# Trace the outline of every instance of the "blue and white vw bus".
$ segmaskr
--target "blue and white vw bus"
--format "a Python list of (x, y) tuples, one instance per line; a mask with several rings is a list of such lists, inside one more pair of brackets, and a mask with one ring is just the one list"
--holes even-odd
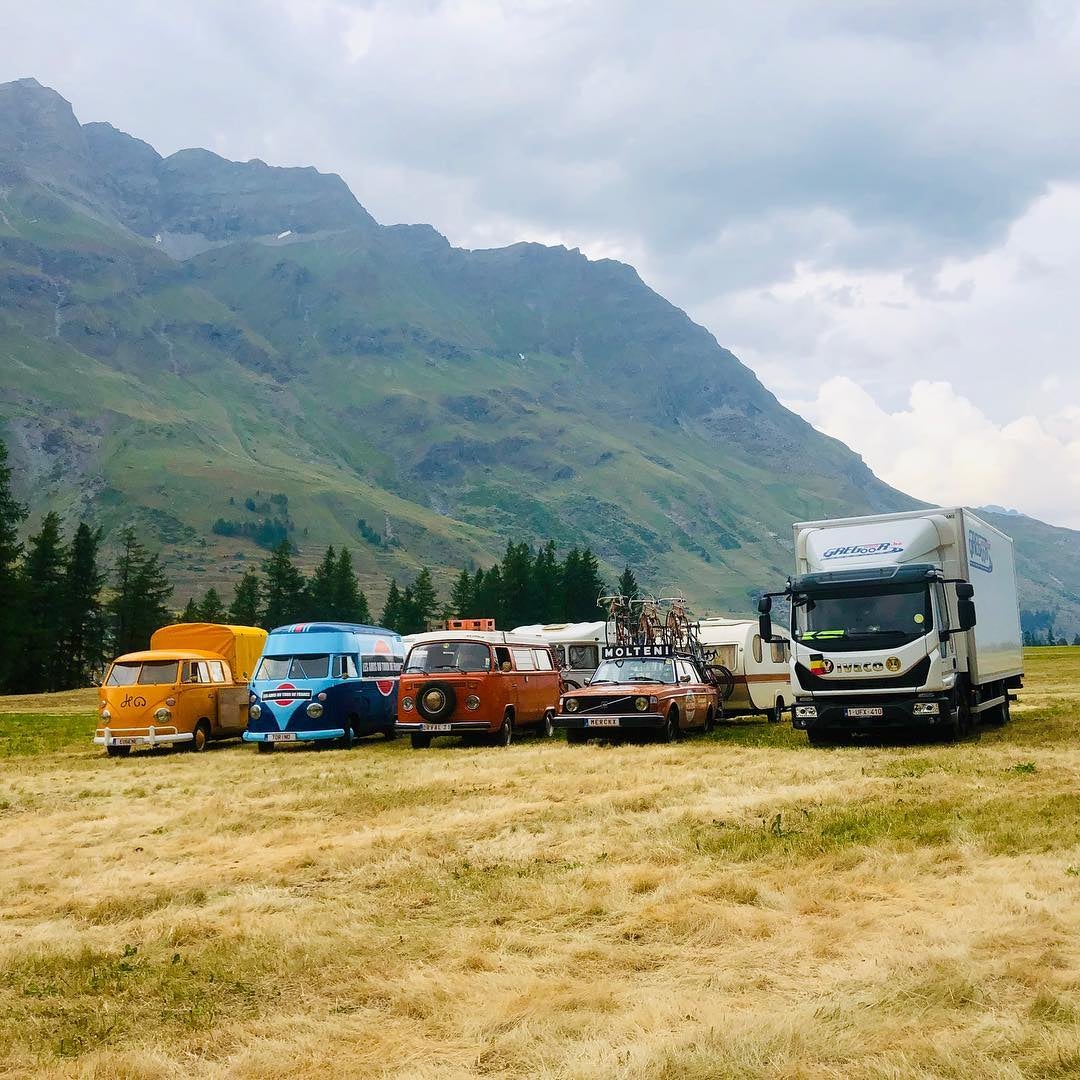
[(403, 645), (398, 633), (380, 627), (341, 623), (303, 623), (276, 628), (269, 634), (253, 678), (247, 727), (242, 739), (256, 744), (260, 752), (270, 751), (279, 744), (332, 740), (342, 747), (350, 747), (358, 736), (381, 732), (389, 739), (394, 736), (399, 677), (403, 661)]

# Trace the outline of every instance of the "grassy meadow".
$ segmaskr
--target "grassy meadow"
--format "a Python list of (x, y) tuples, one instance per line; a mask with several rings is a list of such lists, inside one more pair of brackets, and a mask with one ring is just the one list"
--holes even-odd
[(855, 1078), (1067, 1078), (1080, 1073), (1080, 648), (1030, 650), (1028, 685), (1010, 725), (961, 744), (813, 749), (791, 728), (746, 720), (676, 745), (585, 746), (525, 739), (506, 750), (371, 742), (350, 752), (301, 750), (265, 756), (236, 743), (200, 755), (152, 751), (113, 761), (89, 744), (94, 693), (0, 702), (0, 1076), (108, 1078), (225, 1077)]

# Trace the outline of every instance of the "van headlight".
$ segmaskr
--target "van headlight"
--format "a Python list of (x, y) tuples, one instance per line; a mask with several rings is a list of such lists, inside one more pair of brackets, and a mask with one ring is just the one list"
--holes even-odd
[(648, 709), (649, 703), (649, 699), (646, 697), (637, 697), (634, 701), (634, 706), (637, 711), (644, 712)]
[(310, 718), (315, 719), (321, 718), (324, 712), (324, 708), (318, 701), (309, 703), (306, 709), (306, 713)]
[(111, 719), (111, 712), (107, 707), (103, 707), (101, 711), (101, 718), (106, 721)]
[(569, 713), (573, 713), (577, 712), (580, 706), (578, 699), (574, 698), (569, 698), (565, 700), (564, 705), (565, 711)]
[(153, 715), (155, 720), (160, 723), (164, 723), (171, 719), (171, 713), (169, 709), (164, 707), (161, 707), (156, 710)]
[(262, 710), (261, 705), (256, 702), (249, 707), (249, 715), (251, 719), (258, 720), (261, 716)]
[(401, 699), (401, 706), (404, 711), (412, 711), (414, 708), (414, 699), (410, 696), (406, 696)]
[(471, 711), (476, 711), (479, 707), (481, 702), (479, 697), (475, 695), (469, 695), (465, 701), (466, 708)]

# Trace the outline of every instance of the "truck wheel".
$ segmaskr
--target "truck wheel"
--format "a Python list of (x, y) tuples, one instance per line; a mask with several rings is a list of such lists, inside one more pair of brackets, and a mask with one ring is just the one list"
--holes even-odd
[(188, 744), (190, 751), (194, 753), (202, 753), (206, 748), (210, 739), (211, 731), (209, 722), (205, 718), (198, 721), (193, 731), (193, 738)]
[(256, 745), (258, 753), (263, 754), (274, 752), (275, 748), (274, 744), (270, 742), (258, 742)]
[(125, 757), (129, 756), (132, 749), (130, 745), (120, 745), (122, 746), (106, 745), (106, 752), (109, 757)]
[(777, 698), (773, 708), (766, 712), (767, 721), (771, 724), (776, 724), (781, 722), (784, 709), (784, 702), (783, 698)]
[(430, 747), (432, 739), (431, 734), (425, 734), (413, 733), (410, 737), (411, 745), (413, 749), (426, 749)]
[(543, 733), (546, 738), (551, 738), (555, 736), (554, 717), (554, 711), (549, 709), (545, 713), (543, 727)]
[(502, 747), (510, 747), (513, 737), (513, 719), (508, 712), (504, 717), (502, 724), (494, 737), (494, 745)]
[(679, 739), (680, 733), (678, 714), (677, 708), (673, 707), (668, 713), (664, 728), (661, 737), (663, 742), (668, 743), (673, 743)]
[(949, 741), (957, 741), (968, 737), (973, 729), (972, 716), (966, 697), (958, 695), (955, 700), (955, 707), (952, 712), (948, 723), (943, 726), (943, 734), (945, 739)]

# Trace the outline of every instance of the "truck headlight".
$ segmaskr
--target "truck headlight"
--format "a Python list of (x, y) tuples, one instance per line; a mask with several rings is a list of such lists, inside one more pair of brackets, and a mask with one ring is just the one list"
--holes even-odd
[(578, 699), (574, 698), (567, 698), (564, 703), (564, 708), (566, 712), (571, 713), (577, 712), (580, 706)]
[(815, 705), (796, 705), (794, 710), (796, 718), (817, 718), (818, 713)]
[(414, 699), (410, 696), (406, 696), (401, 699), (401, 706), (404, 711), (412, 711), (414, 708)]
[(249, 715), (251, 719), (258, 720), (261, 716), (262, 711), (260, 703), (253, 703), (249, 709)]
[(306, 713), (310, 718), (315, 719), (321, 718), (324, 712), (324, 708), (318, 701), (309, 703), (306, 709)]
[(938, 702), (915, 702), (913, 709), (914, 715), (937, 715), (940, 711), (940, 706)]
[(646, 697), (637, 697), (634, 701), (635, 709), (640, 712), (644, 712), (648, 709), (649, 703), (649, 699)]
[(466, 708), (471, 711), (476, 711), (479, 707), (481, 702), (479, 697), (475, 695), (469, 695), (465, 701)]
[(171, 719), (171, 713), (169, 709), (164, 707), (161, 707), (156, 710), (153, 715), (155, 720), (160, 723), (165, 723)]

